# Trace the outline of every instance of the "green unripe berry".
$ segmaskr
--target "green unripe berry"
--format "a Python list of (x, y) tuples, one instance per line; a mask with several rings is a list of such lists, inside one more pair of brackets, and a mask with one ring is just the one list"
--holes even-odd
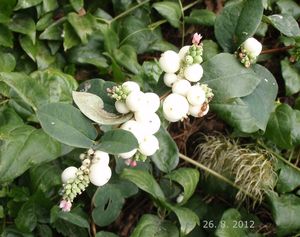
[(195, 56), (194, 59), (194, 63), (199, 63), (199, 64), (203, 62), (203, 60), (201, 56)]
[(189, 55), (188, 54), (185, 58), (185, 62), (188, 64), (193, 64), (193, 57)]
[(195, 57), (197, 55), (196, 51), (192, 51), (190, 54), (190, 56)]

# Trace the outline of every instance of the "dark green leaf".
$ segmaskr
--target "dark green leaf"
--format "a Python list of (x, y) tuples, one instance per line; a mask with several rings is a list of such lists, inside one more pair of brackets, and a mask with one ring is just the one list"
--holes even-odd
[(83, 8), (84, 4), (84, 1), (82, 0), (70, 0), (70, 2), (73, 8), (78, 12), (79, 12), (79, 10)]
[(202, 64), (204, 72), (205, 72), (200, 82), (205, 83), (212, 89), (215, 96), (213, 101), (217, 100), (223, 101), (232, 98), (245, 96), (251, 94), (260, 82), (260, 78), (257, 76), (253, 70), (244, 68), (234, 56), (226, 53), (221, 53), (207, 61)]
[(21, 209), (19, 210), (17, 218), (15, 220), (16, 225), (21, 231), (28, 232), (32, 232), (35, 228), (37, 224), (37, 218), (36, 214), (35, 205), (33, 201), (31, 200), (22, 205)]
[(148, 193), (153, 197), (158, 200), (162, 201), (166, 200), (163, 192), (158, 184), (152, 175), (151, 175), (146, 171), (139, 170), (135, 169), (124, 169), (121, 175), (121, 178), (127, 179), (137, 185), (139, 188)]
[(300, 16), (300, 6), (295, 1), (291, 0), (280, 0), (276, 2), (282, 14), (292, 15), (295, 19), (298, 19)]
[(48, 237), (52, 237), (53, 235), (52, 230), (48, 225), (42, 224), (38, 224), (37, 227), (37, 232), (39, 236)]
[(263, 7), (262, 0), (245, 0), (239, 1), (232, 2), (226, 5), (220, 15), (216, 18), (215, 25), (215, 35), (219, 43), (224, 50), (228, 52), (234, 52), (239, 46), (242, 43), (248, 38), (254, 35), (261, 21), (263, 14)]
[(40, 34), (39, 39), (44, 40), (61, 40), (62, 38), (63, 29), (62, 28), (63, 20), (59, 20), (61, 21), (57, 21), (51, 24)]
[(66, 51), (71, 48), (81, 43), (79, 38), (73, 28), (70, 24), (71, 23), (65, 22), (63, 25), (64, 43), (63, 42), (64, 50)]
[(35, 6), (41, 3), (44, 0), (18, 0), (18, 2), (14, 10), (24, 9), (29, 8), (33, 6)]
[(204, 40), (202, 41), (203, 45), (203, 60), (206, 61), (217, 55), (219, 53), (219, 49), (218, 44), (211, 40)]
[(216, 17), (215, 13), (209, 10), (205, 9), (195, 9), (191, 11), (190, 15), (184, 18), (185, 22), (191, 24), (195, 24), (207, 26), (213, 26), (215, 22)]
[(158, 2), (153, 4), (153, 8), (155, 8), (163, 17), (167, 19), (170, 24), (176, 28), (179, 28), (180, 25), (181, 11), (179, 4), (176, 2), (166, 1), (162, 1), (164, 2)]
[(106, 152), (110, 154), (118, 154), (128, 152), (138, 147), (138, 142), (134, 135), (132, 133), (122, 129), (116, 129), (108, 131), (101, 137), (100, 144), (96, 146), (96, 148), (102, 151)]
[(10, 16), (13, 12), (13, 10), (16, 4), (16, 0), (1, 0), (0, 3), (0, 10), (1, 8), (0, 17), (0, 23), (6, 23), (10, 20)]
[(119, 46), (119, 39), (117, 33), (109, 26), (105, 24), (106, 25), (100, 25), (100, 27), (99, 27), (102, 34), (103, 35), (104, 45), (105, 50), (109, 53), (112, 53), (114, 49), (118, 48)]
[(46, 11), (46, 13), (54, 10), (59, 7), (58, 6), (57, 0), (43, 0), (43, 8), (45, 13)]
[(179, 237), (179, 232), (176, 226), (169, 221), (163, 220), (156, 216), (148, 214), (142, 216), (133, 232), (130, 236), (131, 237), (145, 237), (143, 236), (152, 237)]
[(178, 183), (182, 186), (184, 191), (183, 195), (183, 199), (180, 203), (180, 205), (181, 205), (185, 204), (190, 197), (194, 194), (196, 188), (199, 181), (199, 171), (195, 169), (189, 168), (180, 168), (178, 169), (173, 171), (165, 176), (165, 177), (170, 179)]
[(274, 193), (269, 196), (271, 204), (271, 209), (274, 220), (278, 229), (277, 230), (277, 235), (280, 236), (285, 236), (289, 235), (293, 233), (297, 233), (300, 229), (300, 198), (292, 194), (287, 195), (283, 195), (279, 197), (278, 198), (277, 194)]
[(9, 22), (8, 26), (11, 31), (17, 32), (23, 34), (28, 35), (33, 43), (35, 44), (36, 38), (36, 28), (35, 23), (33, 19), (28, 17), (28, 16), (23, 15), (19, 14), (18, 15), (14, 15), (14, 16), (11, 21), (12, 22)]
[(0, 44), (1, 46), (10, 47), (12, 48), (13, 46), (13, 36), (12, 32), (8, 29), (6, 25), (4, 25), (0, 24)]
[(38, 51), (37, 45), (33, 43), (29, 37), (30, 36), (24, 35), (26, 36), (20, 36), (19, 41), (22, 48), (26, 53), (32, 60), (36, 61), (37, 49)]
[(277, 184), (276, 189), (279, 193), (284, 193), (291, 192), (297, 188), (298, 187), (300, 187), (300, 172), (289, 166), (282, 163), (280, 166), (280, 171)]
[(117, 235), (111, 232), (103, 231), (101, 231), (97, 233), (95, 237), (119, 237)]
[(164, 172), (168, 173), (175, 169), (179, 161), (179, 152), (176, 144), (167, 131), (162, 127), (160, 129), (155, 135), (159, 141), (159, 149), (155, 154), (151, 156), (151, 160), (154, 162), (158, 169), (159, 169)]
[(300, 30), (299, 26), (297, 22), (292, 16), (288, 15), (285, 15), (275, 14), (267, 17), (271, 24), (283, 34), (290, 37), (295, 37), (300, 36)]
[(8, 53), (4, 53), (0, 52), (0, 72), (9, 72), (13, 71), (16, 65), (16, 61), (14, 56), (12, 54)]
[(291, 64), (287, 59), (281, 61), (281, 65), (282, 75), (285, 82), (286, 94), (289, 95), (287, 96), (292, 95), (300, 91), (300, 70), (299, 66)]
[(97, 134), (95, 129), (89, 121), (81, 114), (79, 110), (75, 108), (71, 105), (62, 103), (51, 103), (40, 107), (37, 112), (37, 117), (41, 123), (42, 127), (48, 134), (56, 139), (61, 142), (68, 145), (77, 147), (88, 148), (93, 145), (93, 139), (95, 139)]

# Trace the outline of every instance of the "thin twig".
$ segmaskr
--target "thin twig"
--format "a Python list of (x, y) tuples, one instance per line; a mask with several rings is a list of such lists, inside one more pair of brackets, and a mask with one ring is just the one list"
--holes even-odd
[(293, 48), (294, 46), (295, 45), (291, 45), (289, 46), (278, 48), (264, 50), (260, 53), (263, 54), (269, 54), (276, 53), (288, 50)]

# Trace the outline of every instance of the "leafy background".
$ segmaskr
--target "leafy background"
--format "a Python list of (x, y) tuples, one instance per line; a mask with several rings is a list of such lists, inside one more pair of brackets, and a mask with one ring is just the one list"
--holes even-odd
[[(2, 236), (89, 236), (104, 237), (127, 236), (135, 237), (144, 236), (219, 236), (298, 236), (300, 228), (300, 170), (299, 166), (300, 122), (300, 55), (299, 2), (291, 0), (174, 1), (105, 0), (99, 1), (69, 0), (0, 0), (0, 215)], [(88, 92), (102, 97), (104, 110), (114, 113), (112, 103), (104, 89), (128, 79), (137, 81), (145, 91), (154, 91), (162, 96), (166, 91), (161, 82), (161, 71), (157, 62), (161, 52), (170, 49), (177, 51), (183, 45), (190, 44), (193, 32), (200, 32), (204, 37), (204, 76), (202, 80), (213, 89), (215, 96), (212, 102), (210, 115), (203, 119), (190, 120), (168, 126), (167, 121), (157, 134), (161, 148), (154, 156), (134, 169), (126, 167), (118, 158), (112, 159), (111, 164), (114, 169), (113, 179), (106, 185), (97, 189), (91, 187), (78, 199), (71, 213), (63, 213), (58, 209), (61, 170), (70, 165), (78, 165), (78, 155), (92, 145), (99, 134), (91, 122), (72, 103), (72, 91)], [(217, 131), (229, 137), (239, 137), (246, 143), (253, 143), (261, 146), (276, 157), (277, 184), (272, 193), (268, 194), (262, 204), (250, 209), (247, 204), (237, 205), (233, 197), (237, 190), (215, 177), (205, 178), (205, 170), (209, 170), (196, 161), (187, 160), (184, 155), (193, 156), (197, 143), (201, 142), (201, 133), (212, 134)], [(106, 125), (100, 128), (104, 131), (99, 148), (112, 153), (130, 151), (137, 143), (130, 135)], [(257, 64), (248, 69), (242, 67), (235, 57), (234, 52), (244, 40), (254, 35), (263, 43), (264, 50)], [(245, 223), (239, 228), (233, 227), (236, 222)], [(176, 203), (177, 195), (182, 195), (182, 202)], [(254, 222), (254, 228), (244, 225)], [(229, 228), (221, 228), (224, 223)], [(186, 160), (179, 162), (179, 157)]]

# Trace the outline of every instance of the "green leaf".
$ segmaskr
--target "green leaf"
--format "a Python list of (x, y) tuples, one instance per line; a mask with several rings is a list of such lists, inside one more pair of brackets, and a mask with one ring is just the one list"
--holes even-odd
[(28, 35), (33, 43), (34, 44), (35, 44), (36, 38), (36, 28), (35, 23), (33, 19), (25, 15), (20, 14), (16, 14), (9, 23), (8, 26), (11, 31), (17, 32), (23, 34)]
[(93, 121), (99, 124), (106, 125), (112, 125), (121, 124), (127, 121), (131, 118), (132, 118), (132, 114), (131, 113), (124, 115), (110, 113), (104, 110), (104, 103), (102, 99), (98, 96), (91, 93), (83, 92), (79, 92), (73, 91), (73, 99), (75, 103), (83, 114)]
[(262, 0), (245, 0), (241, 1), (237, 1), (227, 4), (223, 9), (220, 15), (216, 17), (215, 26), (215, 35), (217, 40), (223, 49), (227, 52), (233, 52), (248, 38), (254, 35), (261, 21), (263, 14), (263, 7)]
[(175, 213), (179, 221), (180, 225), (180, 231), (183, 236), (187, 235), (189, 233), (194, 229), (196, 225), (199, 225), (199, 219), (198, 217), (192, 210), (188, 209), (188, 208), (175, 206), (168, 204), (165, 203), (166, 206)]
[(92, 30), (93, 24), (93, 16), (89, 14), (87, 14), (83, 16), (81, 16), (75, 13), (69, 13), (67, 17), (68, 21), (72, 26), (83, 44), (85, 44), (88, 42), (88, 38), (86, 37), (92, 33), (93, 29)]
[(194, 193), (196, 188), (199, 181), (199, 171), (195, 169), (191, 168), (179, 168), (166, 175), (165, 177), (180, 184), (183, 188), (184, 192), (183, 195), (183, 199), (180, 203), (180, 205), (181, 205), (185, 204)]
[(202, 41), (203, 45), (203, 60), (206, 61), (217, 55), (219, 52), (219, 48), (217, 44), (218, 43), (216, 43), (212, 40), (204, 40)]
[(54, 16), (53, 12), (50, 12), (40, 17), (41, 18), (37, 21), (36, 26), (36, 30), (39, 31), (43, 31), (54, 22), (53, 18)]
[(52, 11), (58, 8), (58, 5), (57, 0), (43, 0), (43, 8), (45, 13)]
[(12, 48), (13, 46), (13, 35), (11, 31), (10, 31), (6, 25), (4, 25), (0, 24), (0, 47), (1, 45), (3, 46)]
[(37, 220), (35, 204), (34, 204), (33, 200), (31, 200), (24, 203), (21, 208), (18, 212), (18, 215), (15, 221), (17, 228), (24, 232), (32, 232), (35, 228), (37, 224)]
[(24, 9), (29, 8), (33, 6), (35, 6), (41, 3), (44, 0), (18, 0), (17, 6), (16, 4), (14, 11), (15, 10)]
[(285, 83), (286, 93), (289, 96), (294, 94), (300, 91), (300, 69), (298, 64), (292, 64), (286, 59), (281, 61), (281, 65), (282, 75)]
[(52, 223), (53, 222), (57, 219), (61, 219), (73, 224), (80, 227), (89, 229), (89, 223), (86, 218), (84, 218), (81, 214), (80, 216), (81, 212), (77, 207), (77, 211), (76, 209), (71, 212), (66, 212), (60, 211), (59, 207), (58, 206), (54, 206), (51, 210), (51, 218), (50, 222)]
[(80, 39), (77, 35), (73, 28), (70, 24), (71, 23), (65, 22), (63, 25), (64, 43), (63, 41), (64, 50), (66, 51), (71, 48), (81, 43)]
[(209, 10), (205, 9), (193, 9), (188, 17), (184, 17), (184, 21), (187, 23), (191, 24), (195, 24), (207, 26), (214, 26), (214, 25), (216, 19), (216, 17), (215, 13)]
[(276, 107), (275, 111), (271, 115), (264, 136), (280, 147), (283, 148), (291, 148), (296, 145), (300, 144), (300, 134), (299, 130), (300, 122), (300, 112), (292, 109), (289, 105), (285, 104), (281, 104)]
[(267, 17), (271, 24), (283, 34), (289, 37), (295, 37), (300, 36), (300, 30), (299, 26), (297, 22), (292, 16), (288, 15), (285, 15), (275, 14)]
[(0, 72), (9, 72), (13, 71), (16, 65), (16, 61), (14, 56), (12, 54), (8, 53), (4, 53), (0, 52)]
[(98, 231), (95, 237), (119, 237), (117, 235), (111, 232), (104, 231), (100, 231), (99, 233)]
[(122, 173), (121, 174), (121, 178), (126, 179), (132, 182), (138, 186), (139, 188), (148, 193), (154, 198), (160, 201), (164, 201), (165, 197), (163, 192), (153, 176), (146, 171), (134, 169), (124, 169)]
[(101, 137), (100, 144), (96, 146), (96, 149), (106, 152), (110, 154), (118, 154), (128, 152), (133, 150), (134, 149), (138, 148), (138, 142), (134, 135), (130, 132), (122, 129), (113, 129), (115, 130), (110, 130), (104, 133), (105, 134)]
[(285, 193), (294, 191), (296, 188), (300, 186), (300, 172), (289, 166), (282, 163), (281, 165), (280, 163), (280, 172), (279, 174), (276, 188), (277, 192), (281, 193)]
[(121, 49), (114, 49), (113, 51), (113, 55), (117, 62), (118, 63), (122, 66), (124, 66), (126, 69), (135, 74), (137, 74), (141, 71), (141, 67), (137, 59), (137, 55), (134, 48), (132, 46), (128, 45), (124, 45), (119, 48)]
[[(89, 38), (89, 42), (85, 45), (79, 45), (75, 47), (68, 51), (68, 58), (72, 63), (79, 64), (90, 64), (100, 68), (104, 68), (108, 67), (107, 61), (105, 57), (104, 57), (102, 53), (104, 50), (103, 39), (99, 31), (95, 31)], [(64, 45), (65, 45), (66, 42), (66, 46), (71, 47), (71, 45), (75, 44), (75, 41), (78, 41), (79, 39), (77, 35), (75, 36), (72, 32), (75, 30), (68, 29), (71, 31), (65, 37)], [(66, 47), (64, 46), (65, 50), (66, 50)]]
[(257, 76), (253, 70), (244, 68), (234, 56), (226, 53), (221, 53), (207, 61), (202, 64), (203, 69), (205, 73), (204, 74), (201, 80), (202, 83), (206, 83), (212, 89), (215, 96), (213, 101), (222, 101), (237, 97), (242, 97), (251, 94), (260, 82), (260, 78)]
[(298, 19), (300, 16), (300, 7), (297, 3), (292, 0), (280, 0), (276, 2), (282, 14), (292, 15), (295, 19)]
[(145, 237), (143, 236), (152, 237), (179, 237), (179, 232), (177, 228), (174, 224), (169, 221), (160, 219), (159, 217), (153, 215), (147, 214), (146, 214), (142, 216), (133, 232), (130, 236), (131, 237)]
[(52, 230), (48, 225), (44, 224), (38, 224), (37, 227), (37, 232), (38, 236), (48, 237), (52, 237), (53, 235)]
[(119, 47), (119, 38), (117, 34), (112, 28), (112, 27), (105, 24), (101, 25), (100, 24), (99, 28), (103, 36), (104, 43), (104, 47), (106, 51), (106, 52), (111, 53), (113, 52), (113, 50)]
[(72, 6), (74, 9), (75, 10), (78, 12), (80, 12), (78, 11), (84, 7), (84, 1), (82, 0), (70, 0), (70, 2)]
[(36, 44), (35, 46), (29, 37), (30, 36), (24, 35), (26, 36), (20, 36), (19, 39), (20, 44), (22, 48), (30, 58), (34, 61), (36, 61), (36, 57), (38, 49)]
[(168, 1), (164, 1), (162, 2), (158, 2), (153, 4), (153, 8), (155, 8), (163, 17), (167, 19), (167, 20), (173, 27), (178, 28), (179, 28), (180, 25), (181, 11), (179, 4), (175, 2)]
[(0, 140), (2, 140), (0, 144), (0, 183), (12, 180), (22, 174), (30, 167), (41, 164), (41, 163), (53, 160), (59, 156), (61, 151), (61, 145), (47, 135), (40, 129), (35, 129), (35, 128), (24, 124), (19, 116), (10, 108), (3, 107), (1, 111), (0, 122)]
[(236, 227), (235, 223), (242, 220), (242, 216), (241, 215), (237, 210), (232, 208), (233, 209), (229, 209), (224, 212), (221, 219), (216, 231), (215, 234), (218, 237), (246, 237), (248, 236), (245, 229), (243, 228), (236, 228), (235, 225)]
[(56, 21), (51, 24), (47, 27), (45, 29), (39, 36), (39, 39), (44, 40), (61, 40), (62, 38), (63, 29), (62, 31), (62, 25), (65, 20), (63, 18), (62, 20)]
[(13, 10), (16, 4), (16, 0), (1, 0), (0, 3), (0, 10), (1, 8), (0, 17), (0, 23), (7, 23), (10, 19), (10, 17), (13, 12)]
[(37, 113), (37, 117), (41, 123), (43, 129), (47, 133), (54, 138), (63, 143), (71, 146), (85, 148), (90, 148), (93, 144), (93, 139), (95, 139), (97, 134), (95, 129), (89, 121), (81, 114), (79, 110), (75, 108), (71, 105), (62, 103), (52, 103), (39, 107)]
[(159, 131), (155, 134), (159, 142), (159, 149), (155, 154), (151, 156), (151, 159), (157, 167), (157, 168), (166, 173), (168, 173), (175, 169), (178, 164), (179, 160), (179, 153), (178, 148), (176, 144), (168, 132), (162, 127), (161, 127)]
[(269, 194), (269, 198), (271, 203), (271, 207), (272, 215), (276, 224), (277, 228), (277, 235), (280, 236), (285, 236), (290, 235), (293, 233), (297, 233), (300, 229), (300, 198), (296, 196), (293, 194), (282, 195), (279, 197), (274, 193), (270, 195)]

